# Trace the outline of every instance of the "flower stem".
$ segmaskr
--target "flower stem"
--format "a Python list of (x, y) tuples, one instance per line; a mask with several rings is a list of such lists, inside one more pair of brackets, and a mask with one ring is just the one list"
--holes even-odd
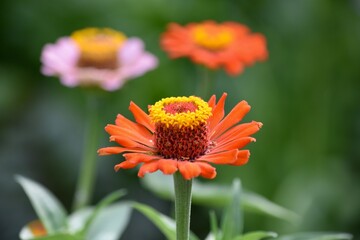
[(176, 228), (176, 232), (177, 240), (189, 240), (190, 226), (191, 201), (192, 180), (185, 180), (182, 175), (178, 171), (174, 175), (175, 202), (175, 210)]
[(75, 194), (73, 206), (73, 210), (77, 210), (89, 205), (90, 201), (93, 191), (93, 187), (95, 180), (95, 174), (97, 158), (96, 150), (98, 146), (98, 136), (99, 132), (98, 123), (98, 102), (96, 96), (94, 96), (92, 92), (88, 92), (86, 98), (87, 96), (87, 123), (85, 131), (85, 137), (83, 153), (83, 157), (82, 161)]
[(203, 98), (206, 99), (209, 97), (211, 88), (211, 85), (213, 81), (212, 76), (211, 77), (212, 73), (211, 70), (207, 69), (206, 67), (200, 66), (199, 71), (199, 75), (201, 79), (201, 80), (198, 84), (197, 94), (198, 96)]

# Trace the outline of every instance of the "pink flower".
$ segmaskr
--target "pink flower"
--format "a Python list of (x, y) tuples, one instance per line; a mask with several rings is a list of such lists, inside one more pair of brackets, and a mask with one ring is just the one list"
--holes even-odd
[(41, 70), (44, 75), (51, 76), (58, 76), (62, 84), (71, 87), (80, 86), (98, 86), (109, 91), (113, 91), (118, 89), (129, 79), (137, 77), (142, 75), (148, 71), (154, 69), (157, 65), (157, 58), (144, 50), (144, 44), (142, 40), (138, 38), (127, 38), (123, 33), (110, 29), (88, 28), (74, 32), (71, 36), (59, 38), (55, 44), (48, 44), (44, 46), (41, 57), (41, 61), (43, 65)]

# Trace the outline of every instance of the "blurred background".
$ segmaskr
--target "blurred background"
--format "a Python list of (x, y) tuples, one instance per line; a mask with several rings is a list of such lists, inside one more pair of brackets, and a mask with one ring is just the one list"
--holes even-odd
[[(283, 234), (298, 231), (340, 231), (353, 233), (356, 238), (360, 238), (360, 83), (360, 0), (232, 0), (200, 0), (196, 1), (164, 0), (105, 0), (101, 1), (79, 0), (47, 1), (4, 0), (0, 2), (1, 59), (0, 68), (0, 239), (9, 240), (18, 239), (18, 233), (23, 225), (37, 218), (24, 192), (14, 179), (14, 174), (20, 174), (40, 182), (52, 191), (70, 212), (84, 141), (84, 128), (86, 119), (84, 90), (62, 86), (56, 78), (43, 77), (40, 73), (40, 54), (44, 44), (55, 42), (57, 38), (70, 34), (75, 30), (86, 27), (109, 27), (122, 31), (129, 36), (138, 36), (145, 41), (146, 49), (156, 55), (160, 60), (159, 68), (129, 82), (121, 90), (111, 93), (104, 93), (99, 129), (114, 121), (118, 112), (131, 118), (128, 106), (130, 101), (134, 101), (144, 109), (162, 97), (192, 94), (200, 77), (196, 66), (186, 59), (170, 60), (159, 47), (159, 37), (170, 21), (183, 24), (210, 19), (221, 21), (231, 20), (246, 24), (255, 32), (262, 32), (268, 40), (269, 60), (246, 69), (242, 75), (231, 79), (222, 70), (213, 74), (212, 92), (219, 97), (224, 91), (229, 93), (226, 108), (228, 112), (239, 100), (246, 99), (253, 108), (245, 120), (256, 120), (264, 123), (262, 130), (256, 135), (257, 143), (250, 146), (252, 155), (249, 163), (242, 167), (221, 167), (214, 182), (229, 185), (235, 177), (240, 177), (245, 188), (265, 196), (271, 200), (296, 212), (302, 216), (302, 221), (295, 225), (269, 217), (249, 213), (245, 215), (245, 231), (258, 230), (270, 230)], [(121, 160), (121, 156), (99, 157), (95, 194), (92, 203), (97, 203), (105, 195), (119, 188), (128, 189), (127, 197), (150, 205), (169, 216), (172, 209), (170, 202), (159, 199), (141, 186), (134, 170), (114, 172), (112, 166)], [(122, 239), (165, 239), (155, 226), (139, 213), (134, 211), (131, 222)], [(208, 215), (209, 209), (194, 205), (191, 229), (203, 239), (209, 230)], [(107, 133), (101, 131), (99, 147), (109, 146)]]

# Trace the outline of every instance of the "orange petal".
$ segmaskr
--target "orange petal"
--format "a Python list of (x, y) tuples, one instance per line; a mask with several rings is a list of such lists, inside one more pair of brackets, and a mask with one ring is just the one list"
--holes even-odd
[(209, 154), (204, 155), (197, 159), (197, 161), (203, 161), (216, 164), (229, 164), (233, 163), (236, 158), (238, 151), (237, 149), (233, 149), (235, 150), (231, 150), (217, 153), (213, 154), (209, 153)]
[(218, 124), (210, 134), (210, 138), (215, 138), (223, 133), (235, 124), (241, 121), (244, 116), (250, 111), (250, 107), (246, 101), (241, 101), (241, 102), (237, 104), (225, 118)]
[(151, 131), (154, 132), (155, 128), (153, 123), (152, 123), (150, 118), (148, 114), (147, 114), (139, 107), (133, 102), (130, 102), (129, 110), (132, 112), (137, 123), (138, 123), (144, 126)]
[(244, 71), (244, 64), (242, 62), (234, 61), (233, 62), (229, 62), (226, 64), (225, 65), (225, 70), (230, 76), (234, 76), (238, 75)]
[(200, 166), (195, 163), (187, 161), (178, 161), (178, 168), (184, 179), (189, 180), (195, 177), (198, 177), (201, 173), (202, 172)]
[(236, 157), (236, 160), (232, 163), (229, 165), (240, 166), (246, 164), (248, 162), (250, 155), (250, 151), (248, 150), (241, 150), (239, 151), (238, 152), (238, 153)]
[(262, 123), (254, 121), (253, 121), (249, 123), (244, 123), (236, 126), (232, 128), (228, 131), (223, 134), (217, 138), (216, 137), (216, 142), (220, 143), (221, 142), (225, 142), (232, 141), (240, 137), (244, 137), (249, 136), (255, 133), (261, 128), (262, 124)]
[(142, 150), (134, 148), (130, 148), (114, 147), (106, 147), (104, 148), (100, 148), (97, 152), (99, 155), (100, 156), (115, 154), (117, 154), (125, 152), (142, 153), (146, 154), (150, 151), (144, 150)]
[(212, 149), (211, 149), (210, 153), (216, 153), (227, 150), (239, 149), (242, 148), (251, 142), (255, 142), (256, 141), (255, 138), (249, 137), (243, 137), (241, 138), (235, 139), (226, 143), (217, 145)]
[(201, 173), (200, 175), (205, 178), (212, 179), (216, 177), (216, 168), (215, 168), (209, 164), (204, 162), (195, 162), (200, 168), (201, 169)]
[(156, 160), (146, 163), (144, 163), (140, 168), (138, 174), (139, 177), (144, 177), (145, 175), (145, 174), (154, 172), (158, 170), (159, 169), (158, 166), (158, 160)]
[(212, 108), (214, 108), (216, 103), (216, 95), (212, 95), (208, 102), (208, 105)]
[(117, 171), (121, 169), (121, 168), (124, 169), (128, 169), (133, 168), (139, 164), (137, 163), (133, 163), (126, 161), (125, 161), (121, 162), (121, 163), (114, 166), (114, 170)]
[(177, 161), (172, 159), (162, 159), (158, 161), (158, 168), (165, 174), (169, 175), (175, 173), (178, 169), (177, 165)]
[(154, 145), (153, 140), (152, 142), (153, 136), (151, 135), (145, 136), (137, 131), (133, 129), (124, 127), (121, 127), (116, 125), (108, 124), (105, 128), (106, 131), (111, 135), (116, 136), (120, 136), (131, 139), (132, 140), (142, 144), (150, 147), (154, 147)]
[(129, 129), (132, 131), (138, 132), (138, 133), (142, 135), (146, 138), (151, 138), (153, 132), (151, 132), (144, 126), (138, 123), (133, 122), (123, 116), (124, 115), (118, 114), (116, 119), (115, 121), (116, 125), (120, 127)]
[(156, 159), (159, 159), (159, 156), (153, 155), (144, 154), (140, 153), (127, 153), (123, 154), (124, 158), (129, 162), (138, 164), (138, 163), (142, 162), (146, 163)]
[(126, 147), (127, 148), (133, 148), (140, 149), (146, 151), (153, 151), (153, 148), (144, 145), (140, 143), (138, 143), (128, 138), (123, 136), (118, 136), (119, 135), (115, 136), (110, 136), (110, 141), (115, 141), (122, 146)]
[(114, 154), (118, 154), (124, 152), (128, 150), (127, 148), (117, 147), (104, 147), (106, 148), (101, 148), (96, 152), (101, 156)]
[(224, 108), (225, 102), (227, 95), (227, 93), (223, 93), (223, 94), (219, 101), (213, 109), (212, 111), (212, 115), (209, 119), (209, 128), (210, 134), (224, 116)]

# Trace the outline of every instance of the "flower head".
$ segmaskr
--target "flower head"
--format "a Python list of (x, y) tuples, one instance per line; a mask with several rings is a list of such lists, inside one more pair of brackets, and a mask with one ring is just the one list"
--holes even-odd
[(256, 61), (267, 59), (266, 39), (262, 34), (256, 33), (251, 33), (249, 29), (244, 25), (234, 22), (217, 23), (213, 21), (205, 21), (201, 23), (191, 23), (184, 26), (174, 23), (169, 24), (167, 31), (161, 36), (161, 46), (168, 53), (171, 58), (188, 57), (194, 62), (205, 66), (212, 69), (224, 68), (229, 75), (237, 75), (241, 73), (245, 66), (251, 65)]
[(129, 108), (135, 119), (135, 123), (119, 114), (114, 125), (110, 124), (104, 128), (110, 135), (110, 141), (116, 141), (120, 146), (102, 148), (98, 150), (99, 155), (122, 154), (126, 159), (115, 166), (115, 170), (133, 168), (142, 163), (137, 176), (142, 177), (146, 174), (159, 170), (166, 174), (172, 174), (179, 170), (185, 180), (200, 176), (211, 179), (216, 176), (216, 169), (210, 164), (222, 164), (238, 166), (247, 163), (250, 155), (249, 150), (240, 150), (255, 139), (250, 136), (258, 131), (263, 124), (255, 121), (237, 125), (249, 111), (250, 107), (246, 101), (239, 102), (225, 118), (224, 115), (224, 105), (227, 94), (224, 93), (216, 104), (216, 97), (212, 96), (208, 102), (194, 96), (186, 97), (173, 97), (162, 99), (153, 105), (149, 106), (149, 115), (142, 110), (132, 101)]
[(73, 32), (72, 36), (60, 38), (55, 44), (47, 44), (43, 49), (41, 57), (42, 65), (42, 73), (48, 76), (59, 76), (61, 81), (64, 85), (72, 87), (80, 85), (86, 85), (97, 86), (110, 91), (120, 88), (127, 80), (141, 75), (157, 66), (157, 59), (151, 54), (144, 51), (144, 43), (138, 38), (127, 38), (123, 33), (107, 28), (102, 29), (96, 28), (87, 28)]

